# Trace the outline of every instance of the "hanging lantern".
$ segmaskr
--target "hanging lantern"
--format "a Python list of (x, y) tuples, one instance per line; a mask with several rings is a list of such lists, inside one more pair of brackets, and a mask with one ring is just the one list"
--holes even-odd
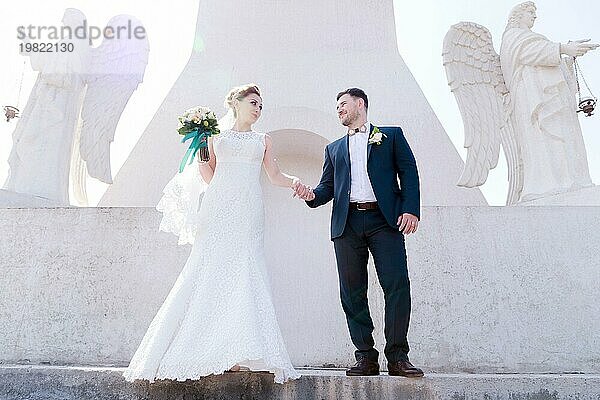
[[(573, 59), (575, 74), (577, 87), (578, 105), (578, 113), (582, 112), (588, 117), (592, 115), (595, 108), (597, 104), (597, 99), (592, 93), (583, 75), (575, 57)], [(582, 97), (579, 79), (580, 77), (590, 96)]]
[(19, 110), (17, 107), (11, 106), (4, 106), (3, 108), (5, 112), (6, 121), (9, 122), (10, 122), (10, 120), (14, 118), (19, 117)]
[(594, 98), (586, 98), (579, 101), (579, 108), (578, 112), (583, 112), (587, 115), (585, 116), (589, 116), (593, 115), (593, 112), (598, 101)]
[(17, 98), (17, 105), (15, 106), (10, 106), (8, 105), (3, 107), (5, 113), (6, 121), (10, 122), (11, 119), (15, 118), (20, 117), (19, 113), (20, 113), (19, 109), (19, 105), (21, 93), (23, 82), (25, 67), (25, 61), (23, 61), (23, 64), (21, 76), (19, 84), (19, 88)]

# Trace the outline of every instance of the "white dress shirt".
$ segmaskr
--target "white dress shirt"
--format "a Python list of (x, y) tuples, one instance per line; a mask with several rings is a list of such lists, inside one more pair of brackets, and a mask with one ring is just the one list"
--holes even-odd
[(348, 137), (349, 141), (349, 146), (351, 173), (351, 185), (350, 202), (372, 202), (377, 201), (367, 172), (367, 152), (368, 138), (370, 133), (371, 125), (368, 121), (366, 124), (366, 132), (358, 132)]

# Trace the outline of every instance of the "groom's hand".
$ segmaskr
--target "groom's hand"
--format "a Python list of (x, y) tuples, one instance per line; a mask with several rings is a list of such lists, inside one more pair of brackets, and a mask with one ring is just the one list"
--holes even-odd
[(311, 187), (309, 185), (307, 188), (307, 192), (303, 197), (302, 195), (302, 199), (306, 201), (310, 201), (314, 200), (316, 196), (315, 195)]
[(397, 223), (399, 227), (399, 231), (406, 235), (416, 232), (418, 225), (418, 218), (410, 213), (404, 213), (399, 216)]
[(293, 191), (293, 193), (292, 197), (302, 197), (302, 194), (306, 192), (306, 185), (303, 184), (298, 178), (294, 178), (294, 179), (293, 183), (291, 187)]

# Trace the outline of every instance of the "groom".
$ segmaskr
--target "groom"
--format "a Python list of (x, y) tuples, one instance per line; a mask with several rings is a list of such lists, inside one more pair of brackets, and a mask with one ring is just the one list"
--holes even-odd
[(368, 98), (362, 89), (350, 88), (337, 95), (337, 111), (340, 121), (347, 129), (347, 135), (327, 145), (322, 176), (319, 185), (313, 189), (308, 186), (300, 186), (294, 191), (313, 209), (334, 199), (331, 223), (331, 238), (334, 243), (339, 279), (341, 299), (352, 341), (356, 347), (356, 364), (345, 372), (347, 376), (379, 375), (378, 351), (374, 348), (373, 325), (369, 312), (367, 297), (368, 278), (367, 273), (368, 251), (373, 255), (375, 266), (385, 297), (385, 355), (388, 361), (389, 376), (422, 377), (424, 372), (411, 364), (408, 357), (409, 347), (407, 339), (411, 302), (404, 236), (417, 231), (420, 207), (419, 182), (416, 161), (400, 127), (376, 127), (367, 120)]

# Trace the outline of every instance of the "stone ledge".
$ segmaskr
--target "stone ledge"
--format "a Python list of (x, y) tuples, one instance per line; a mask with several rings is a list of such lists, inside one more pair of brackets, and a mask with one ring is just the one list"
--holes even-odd
[(416, 399), (423, 400), (444, 399), (467, 400), (474, 399), (517, 400), (574, 399), (583, 400), (600, 399), (600, 375), (566, 374), (441, 374), (429, 373), (423, 379), (409, 379), (384, 375), (373, 377), (346, 377), (341, 370), (318, 370), (302, 369), (303, 378), (283, 385), (274, 384), (272, 375), (265, 373), (236, 373), (208, 377), (198, 381), (182, 382), (161, 381), (152, 384), (144, 383), (127, 383), (122, 376), (123, 368), (99, 367), (81, 367), (5, 365), (0, 367), (0, 400), (107, 400), (214, 399), (283, 399), (296, 400), (323, 399)]
[(570, 207), (577, 206), (600, 206), (600, 186), (596, 185), (576, 190), (559, 193), (541, 198), (519, 203), (518, 206), (566, 206)]

